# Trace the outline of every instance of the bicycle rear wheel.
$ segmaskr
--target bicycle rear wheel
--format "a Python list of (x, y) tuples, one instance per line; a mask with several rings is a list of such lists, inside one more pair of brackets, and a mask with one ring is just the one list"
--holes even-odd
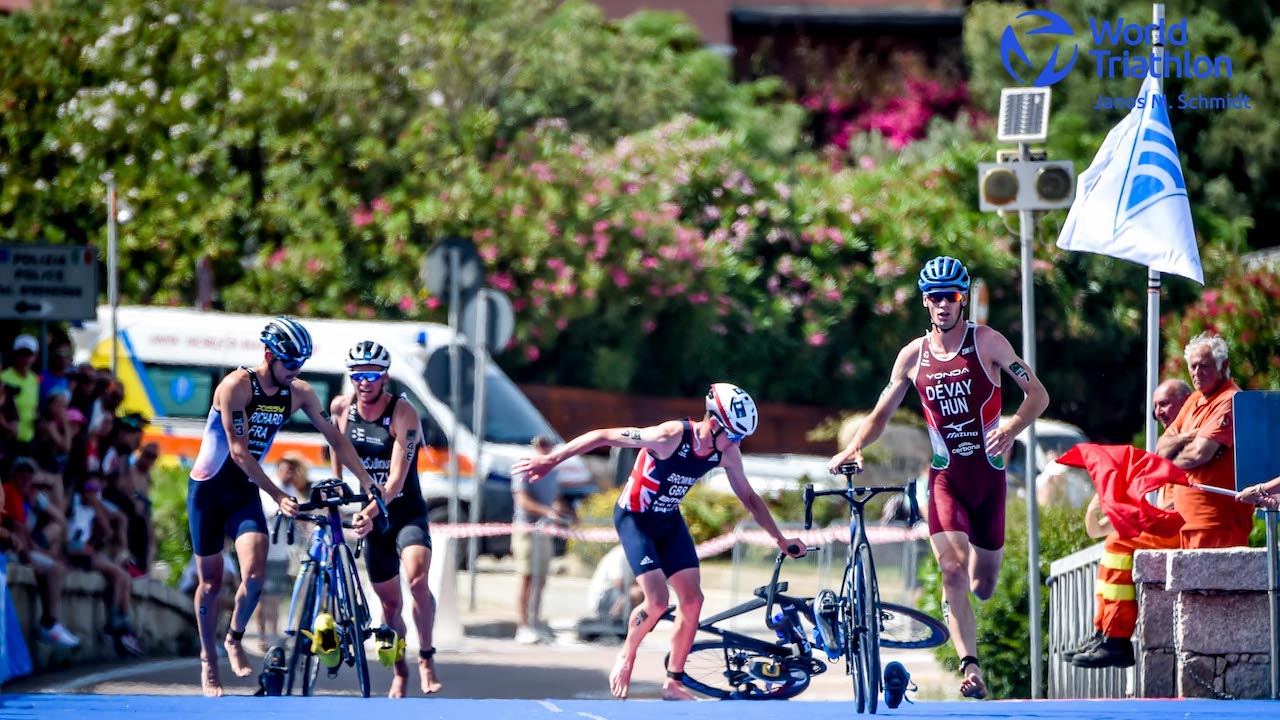
[(869, 545), (862, 544), (857, 549), (847, 588), (848, 628), (846, 661), (852, 663), (852, 675), (857, 713), (876, 713), (880, 684), (879, 637), (879, 621), (876, 609), (878, 595), (874, 579), (874, 568)]
[(347, 653), (354, 666), (362, 696), (366, 698), (371, 694), (368, 663), (364, 645), (367, 614), (362, 603), (363, 596), (356, 571), (355, 561), (349, 547), (342, 545), (336, 559), (337, 576), (336, 581), (342, 589), (342, 601), (338, 621), (343, 633), (343, 641), (347, 646)]
[(947, 642), (950, 636), (946, 626), (934, 618), (920, 611), (896, 604), (880, 603), (880, 631), (879, 638), (881, 647), (920, 649), (937, 647)]
[[(802, 692), (810, 685), (810, 672), (802, 666), (788, 662), (787, 658), (742, 645), (730, 640), (694, 643), (684, 663), (685, 685), (696, 692), (718, 699), (776, 700), (792, 698)], [(780, 667), (779, 677), (775, 680), (765, 680), (749, 673), (754, 663)]]
[(316, 566), (313, 562), (306, 562), (303, 566), (295, 582), (291, 603), (288, 631), (291, 645), (284, 695), (292, 695), (295, 685), (301, 692), (302, 681), (300, 683), (299, 670), (305, 674), (306, 668), (305, 658), (309, 655), (308, 639), (299, 632), (303, 629), (310, 630), (314, 616)]
[[(322, 612), (329, 611), (328, 585), (330, 581), (326, 571), (316, 565), (316, 580), (314, 584), (313, 600), (311, 611), (305, 621), (310, 629), (316, 616)], [(311, 696), (315, 693), (321, 662), (319, 657), (312, 653), (308, 647), (304, 657), (302, 692), (304, 696)], [(306, 638), (301, 639), (306, 642)]]

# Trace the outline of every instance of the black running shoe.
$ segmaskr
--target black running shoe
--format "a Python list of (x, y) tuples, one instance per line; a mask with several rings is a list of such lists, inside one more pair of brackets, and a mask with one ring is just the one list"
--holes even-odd
[(908, 690), (915, 690), (916, 686), (911, 682), (909, 673), (901, 663), (895, 661), (890, 663), (884, 668), (882, 678), (885, 704), (892, 709), (899, 707)]

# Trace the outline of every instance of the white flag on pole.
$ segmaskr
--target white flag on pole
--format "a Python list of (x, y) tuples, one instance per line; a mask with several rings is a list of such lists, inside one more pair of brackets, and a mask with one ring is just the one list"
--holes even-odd
[(1062, 249), (1097, 253), (1138, 263), (1160, 272), (1176, 274), (1203, 283), (1203, 273), (1196, 243), (1187, 191), (1165, 101), (1155, 77), (1148, 76), (1142, 86), (1139, 97), (1143, 102), (1110, 131), (1089, 168), (1079, 175), (1077, 193), (1056, 245)]

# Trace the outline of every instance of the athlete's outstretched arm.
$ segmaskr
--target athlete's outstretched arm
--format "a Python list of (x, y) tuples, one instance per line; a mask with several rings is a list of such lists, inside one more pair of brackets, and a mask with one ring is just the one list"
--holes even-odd
[(668, 421), (658, 425), (644, 428), (609, 428), (589, 431), (563, 444), (546, 454), (524, 458), (516, 462), (512, 468), (513, 474), (527, 474), (527, 482), (535, 482), (541, 479), (558, 464), (572, 457), (602, 447), (636, 448), (653, 450), (665, 457), (675, 450), (683, 431), (683, 424), (679, 421)]
[(910, 373), (918, 358), (922, 340), (918, 339), (902, 349), (895, 361), (889, 382), (883, 390), (873, 411), (863, 422), (846, 448), (832, 457), (828, 464), (828, 471), (835, 474), (841, 465), (852, 463), (862, 466), (862, 450), (876, 440), (882, 434), (892, 415), (902, 403), (911, 385)]
[(248, 447), (250, 422), (247, 413), (247, 407), (252, 395), (252, 389), (246, 375), (236, 372), (223, 379), (215, 389), (213, 404), (220, 412), (225, 436), (228, 442), (230, 456), (252, 482), (276, 501), (284, 515), (291, 517), (297, 514), (297, 502), (272, 482)]
[(294, 380), (293, 391), (302, 401), (301, 408), (313, 425), (322, 435), (331, 448), (331, 452), (354, 474), (365, 491), (369, 491), (374, 485), (349, 439), (333, 424), (330, 414), (321, 404), (313, 388), (306, 381)]
[(1011, 448), (1015, 438), (1019, 434), (1044, 412), (1049, 402), (1048, 393), (1039, 379), (1016, 353), (1007, 339), (1000, 333), (986, 326), (978, 326), (976, 340), (981, 356), (995, 363), (1005, 372), (1009, 374), (1026, 395), (1008, 424), (1003, 424), (991, 431), (986, 438), (988, 453), (993, 456), (1003, 455)]
[(759, 526), (773, 538), (782, 551), (793, 557), (803, 557), (807, 551), (805, 544), (800, 538), (787, 538), (778, 527), (767, 506), (751, 486), (744, 472), (739, 448), (735, 446), (723, 452), (720, 465), (725, 471), (732, 489)]

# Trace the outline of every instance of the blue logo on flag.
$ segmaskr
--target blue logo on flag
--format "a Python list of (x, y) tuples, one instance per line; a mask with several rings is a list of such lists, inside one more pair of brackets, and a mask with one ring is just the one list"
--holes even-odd
[(1117, 210), (1115, 226), (1117, 230), (1127, 222), (1160, 201), (1173, 196), (1188, 196), (1170, 121), (1162, 96), (1152, 94), (1148, 99), (1146, 114), (1139, 126), (1130, 156), (1126, 179)]
[[(1015, 55), (1024, 65), (1036, 69), (1027, 56), (1016, 31), (1011, 23), (1005, 30), (1001, 38), (1000, 49), (1003, 65), (1010, 76), (1020, 83), (1026, 83), (1010, 64), (1010, 55)], [(1032, 84), (1038, 87), (1049, 86), (1063, 79), (1074, 66), (1078, 55), (1078, 45), (1073, 44), (1072, 56), (1063, 68), (1057, 68), (1060, 47), (1055, 47), (1052, 54)], [(1028, 16), (1035, 16), (1047, 20), (1048, 24), (1026, 32), (1027, 36), (1043, 34), (1048, 35), (1074, 36), (1074, 30), (1067, 21), (1055, 13), (1045, 10), (1031, 10), (1019, 14), (1015, 20)]]

